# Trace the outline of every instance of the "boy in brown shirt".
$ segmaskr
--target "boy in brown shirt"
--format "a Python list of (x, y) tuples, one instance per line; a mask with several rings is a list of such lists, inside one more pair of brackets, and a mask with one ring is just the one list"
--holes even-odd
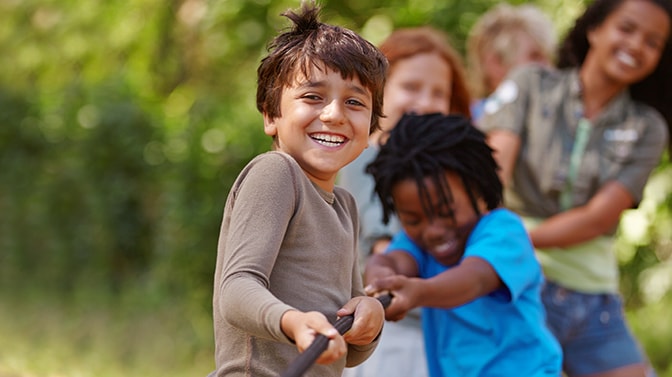
[[(372, 353), (383, 324), (383, 306), (375, 299), (364, 295), (358, 262), (357, 243), (358, 219), (355, 201), (349, 193), (334, 184), (338, 171), (357, 157), (367, 145), (369, 133), (378, 126), (378, 119), (382, 114), (382, 98), (387, 62), (378, 49), (350, 30), (318, 22), (319, 9), (314, 5), (304, 5), (300, 13), (288, 12), (283, 14), (294, 22), (293, 28), (277, 36), (269, 46), (270, 52), (258, 69), (257, 107), (263, 115), (265, 133), (273, 137), (274, 151), (262, 154), (249, 163), (239, 175), (228, 196), (221, 229), (214, 283), (214, 321), (216, 352), (216, 369), (210, 376), (275, 376), (312, 343), (318, 332), (330, 338), (328, 348), (307, 372), (306, 376), (340, 376), (345, 366), (358, 365)], [(354, 322), (350, 331), (341, 336), (332, 324), (336, 317), (354, 314)]]

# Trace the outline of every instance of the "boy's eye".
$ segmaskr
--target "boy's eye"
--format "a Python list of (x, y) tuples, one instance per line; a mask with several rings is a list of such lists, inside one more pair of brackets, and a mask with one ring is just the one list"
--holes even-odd
[(345, 102), (349, 105), (364, 107), (366, 106), (364, 103), (356, 99), (350, 99)]
[(421, 223), (421, 219), (419, 217), (415, 216), (410, 216), (406, 215), (398, 214), (398, 217), (400, 222), (403, 226), (414, 227), (412, 226), (417, 226)]
[(451, 209), (447, 209), (439, 212), (437, 215), (442, 218), (453, 218), (455, 214), (453, 210)]
[(400, 222), (401, 222), (403, 226), (412, 227), (416, 226), (420, 224), (420, 221), (416, 220), (401, 220), (400, 218)]
[(321, 98), (319, 95), (315, 94), (306, 94), (302, 96), (302, 98), (310, 100), (317, 101), (321, 100)]
[(453, 208), (449, 207), (444, 207), (442, 208), (441, 208), (437, 211), (436, 216), (441, 219), (446, 220), (454, 221), (455, 219), (455, 212)]

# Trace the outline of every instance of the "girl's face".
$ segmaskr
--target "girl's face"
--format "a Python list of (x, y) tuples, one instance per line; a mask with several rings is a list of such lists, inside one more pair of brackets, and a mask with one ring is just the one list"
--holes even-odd
[(384, 92), (384, 113), (387, 118), (381, 118), (380, 124), (383, 131), (388, 132), (393, 128), (404, 113), (414, 113), (419, 115), (439, 112), (447, 115), (450, 109), (452, 85), (452, 76), (450, 66), (438, 53), (424, 53), (400, 60), (392, 66), (388, 75)]
[(602, 23), (588, 32), (588, 38), (590, 45), (590, 49), (586, 59), (586, 63), (592, 62), (596, 66), (600, 67), (602, 73), (614, 82), (624, 85), (634, 84), (645, 78), (654, 71), (659, 61), (670, 33), (670, 19), (665, 11), (657, 5), (647, 0), (626, 0), (611, 13), (606, 18)]
[[(406, 179), (394, 185), (392, 195), (397, 215), (407, 235), (422, 249), (427, 252), (443, 265), (450, 266), (457, 264), (463, 256), (468, 237), (480, 218), (472, 206), (468, 195), (460, 177), (455, 173), (447, 172), (445, 176), (450, 192), (449, 203), (441, 206), (440, 193), (432, 179), (428, 177), (423, 180), (428, 191), (432, 208), (435, 208), (435, 216), (431, 217), (424, 211), (417, 184), (414, 179)], [(484, 200), (478, 199), (477, 203), (480, 213), (484, 213), (488, 210)]]

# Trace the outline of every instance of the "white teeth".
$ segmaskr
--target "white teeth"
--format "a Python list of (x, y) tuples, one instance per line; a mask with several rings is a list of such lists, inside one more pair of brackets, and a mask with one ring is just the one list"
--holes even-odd
[(447, 251), (455, 245), (455, 241), (453, 240), (447, 242), (436, 246), (435, 249), (439, 253)]
[(321, 133), (317, 134), (312, 134), (310, 137), (319, 143), (326, 146), (336, 146), (340, 145), (345, 142), (345, 138), (341, 136), (330, 134), (324, 134)]
[(635, 67), (637, 64), (636, 59), (631, 55), (622, 51), (620, 51), (616, 54), (616, 58), (623, 63), (631, 67)]

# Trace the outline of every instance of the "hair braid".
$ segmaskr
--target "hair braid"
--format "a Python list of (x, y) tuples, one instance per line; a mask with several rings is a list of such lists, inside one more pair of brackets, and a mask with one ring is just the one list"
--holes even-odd
[(497, 173), (498, 167), (492, 155), (492, 149), (485, 143), (485, 135), (473, 126), (467, 118), (457, 115), (427, 114), (429, 115), (404, 115), (393, 130), (374, 161), (366, 167), (366, 172), (373, 175), (375, 182), (375, 191), (381, 201), (383, 208), (383, 221), (387, 222), (395, 210), (392, 198), (392, 190), (395, 184), (403, 180), (411, 179), (416, 182), (424, 209), (430, 215), (436, 214), (437, 209), (433, 208), (424, 179), (430, 177), (441, 193), (439, 207), (452, 202), (452, 196), (445, 178), (445, 171), (451, 171), (460, 176), (470, 197), (474, 209), (479, 213), (476, 204), (477, 198), (483, 198), (488, 208), (493, 209), (501, 205), (503, 188)]

